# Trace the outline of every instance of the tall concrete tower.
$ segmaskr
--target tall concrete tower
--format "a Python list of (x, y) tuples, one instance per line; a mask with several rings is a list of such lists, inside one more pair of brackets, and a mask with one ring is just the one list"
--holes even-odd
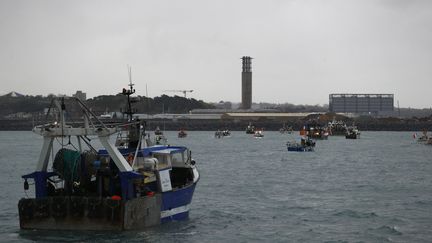
[(251, 59), (253, 59), (249, 56), (243, 56), (242, 59), (242, 101), (241, 108), (244, 109), (251, 109), (252, 101), (252, 78), (251, 63)]

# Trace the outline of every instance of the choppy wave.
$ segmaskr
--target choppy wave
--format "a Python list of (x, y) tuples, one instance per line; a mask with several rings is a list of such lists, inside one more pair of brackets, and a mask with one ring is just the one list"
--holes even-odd
[(334, 213), (333, 216), (344, 217), (361, 218), (374, 218), (379, 216), (376, 213), (372, 212), (360, 212), (347, 209), (349, 210), (345, 210)]
[(404, 234), (398, 230), (400, 229), (396, 226), (393, 226), (383, 225), (383, 226), (376, 228), (369, 229), (370, 232), (382, 234), (387, 235), (391, 235), (400, 236)]

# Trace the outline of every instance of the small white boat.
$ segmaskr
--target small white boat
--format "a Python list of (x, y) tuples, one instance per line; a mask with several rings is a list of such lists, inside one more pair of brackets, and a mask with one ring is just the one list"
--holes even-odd
[(255, 130), (254, 135), (255, 138), (263, 138), (264, 137), (263, 130)]

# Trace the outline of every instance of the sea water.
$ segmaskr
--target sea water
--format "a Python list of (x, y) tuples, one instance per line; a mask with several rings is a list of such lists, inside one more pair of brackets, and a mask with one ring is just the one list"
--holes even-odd
[(189, 219), (185, 221), (173, 222), (139, 231), (119, 232), (68, 232), (20, 230), (17, 204), (19, 199), (27, 196), (24, 190), (21, 175), (34, 171), (42, 144), (42, 138), (30, 132), (0, 132), (0, 242), (49, 241), (54, 242), (274, 242), (432, 242), (432, 146), (417, 144), (412, 138), (412, 132), (362, 132), (360, 140), (348, 140), (343, 137), (331, 137), (327, 140), (317, 141), (315, 152), (288, 152), (285, 145), (288, 140), (298, 140), (298, 132), (291, 134), (282, 134), (268, 131), (263, 138), (258, 139), (243, 132), (233, 132), (231, 137), (219, 139), (214, 138), (214, 131), (200, 132), (190, 131), (187, 138), (177, 138), (177, 132), (167, 131), (166, 135), (170, 144), (189, 146), (200, 172), (201, 177), (193, 197)]

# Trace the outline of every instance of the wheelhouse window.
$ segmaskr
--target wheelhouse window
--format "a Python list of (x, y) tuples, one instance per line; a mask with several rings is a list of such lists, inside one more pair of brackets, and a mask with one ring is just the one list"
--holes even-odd
[(172, 156), (172, 162), (173, 164), (184, 163), (184, 154), (180, 152), (178, 153), (173, 153)]

